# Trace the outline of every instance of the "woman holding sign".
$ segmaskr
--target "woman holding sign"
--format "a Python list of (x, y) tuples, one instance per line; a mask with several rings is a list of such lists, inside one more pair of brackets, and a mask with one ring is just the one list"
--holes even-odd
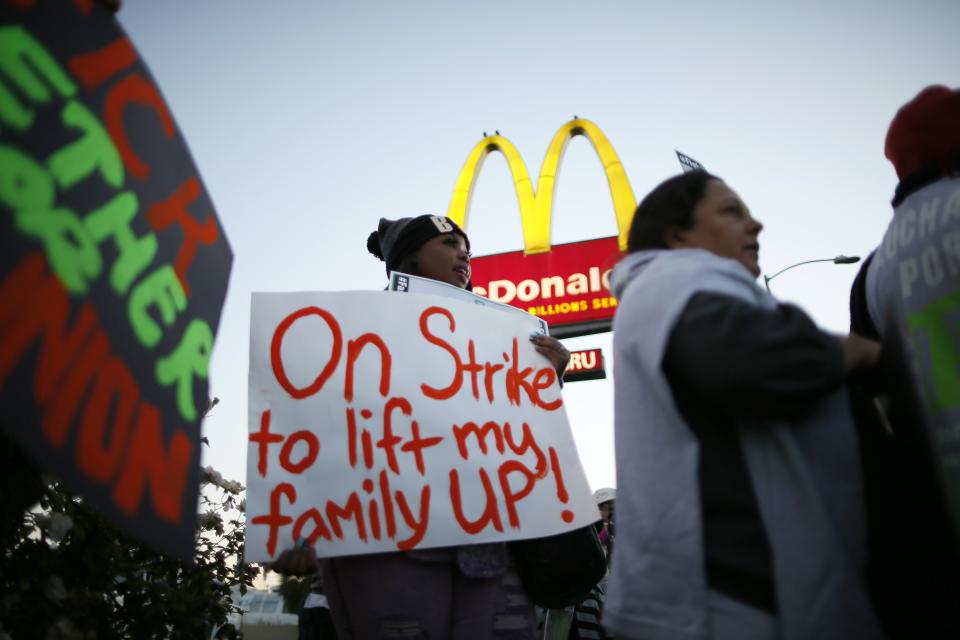
[(821, 332), (799, 308), (779, 304), (754, 280), (760, 274), (758, 235), (763, 228), (737, 194), (721, 180), (701, 170), (673, 177), (655, 188), (637, 207), (629, 238), (629, 254), (615, 268), (611, 286), (620, 303), (614, 325), (618, 535), (604, 622), (619, 638), (828, 639), (882, 637), (865, 585), (865, 523), (858, 446), (843, 385), (851, 371), (876, 364), (880, 346), (853, 334), (841, 337)]
[[(448, 638), (461, 640), (506, 637), (535, 638), (537, 622), (533, 605), (526, 597), (504, 542), (456, 547), (329, 558), (321, 562), (326, 592), (339, 636), (346, 638)], [(394, 220), (383, 219), (367, 240), (367, 249), (386, 264), (387, 273), (398, 271), (443, 282), (461, 288), (470, 289), (470, 244), (465, 232), (449, 218), (430, 215)], [(569, 360), (569, 351), (555, 338), (537, 335), (530, 337), (536, 350), (547, 358), (561, 377)], [(311, 548), (282, 553), (273, 569), (288, 573), (304, 573), (318, 564)]]

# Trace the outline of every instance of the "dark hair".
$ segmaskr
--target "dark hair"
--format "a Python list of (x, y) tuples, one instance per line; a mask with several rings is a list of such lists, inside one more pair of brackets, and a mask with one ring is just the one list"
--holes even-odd
[(667, 249), (666, 232), (672, 227), (688, 229), (694, 225), (694, 208), (702, 200), (708, 181), (721, 179), (703, 170), (696, 170), (671, 177), (654, 188), (639, 204), (634, 214), (628, 237), (628, 253), (646, 249)]

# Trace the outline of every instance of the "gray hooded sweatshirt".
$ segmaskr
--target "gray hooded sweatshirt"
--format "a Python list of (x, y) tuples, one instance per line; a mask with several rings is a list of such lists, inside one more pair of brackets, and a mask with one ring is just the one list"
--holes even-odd
[[(617, 474), (617, 547), (614, 556), (603, 623), (619, 637), (670, 640), (708, 637), (708, 612), (700, 496), (698, 482), (699, 442), (679, 413), (661, 365), (672, 329), (690, 298), (699, 291), (723, 294), (766, 309), (777, 305), (741, 264), (698, 249), (645, 251), (630, 254), (616, 266), (610, 284), (620, 303), (614, 323), (615, 429)], [(786, 640), (874, 639), (884, 637), (867, 598), (864, 571), (866, 545), (861, 473), (856, 440), (845, 392), (826, 395), (801, 422), (736, 421), (762, 521), (770, 543), (781, 636)]]
[(885, 344), (898, 341), (907, 354), (897, 365), (910, 374), (914, 394), (921, 401), (922, 415), (915, 416), (930, 442), (956, 532), (960, 535), (960, 365), (960, 336), (955, 328), (960, 317), (960, 178), (944, 178), (910, 195), (899, 205), (867, 272), (866, 295), (870, 316)]

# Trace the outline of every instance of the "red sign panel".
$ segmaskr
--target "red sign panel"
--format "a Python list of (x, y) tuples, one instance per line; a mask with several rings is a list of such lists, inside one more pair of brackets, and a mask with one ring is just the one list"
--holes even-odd
[(609, 289), (609, 278), (613, 267), (622, 255), (618, 248), (618, 237), (602, 238), (553, 246), (548, 253), (526, 255), (521, 251), (478, 257), (471, 260), (473, 291), (490, 299), (515, 306), (545, 319), (551, 325), (551, 333), (559, 338), (609, 331), (617, 303)]
[(593, 348), (595, 349), (581, 350), (571, 352), (570, 361), (563, 378), (565, 382), (572, 382), (586, 380), (604, 379), (606, 375), (601, 348)]

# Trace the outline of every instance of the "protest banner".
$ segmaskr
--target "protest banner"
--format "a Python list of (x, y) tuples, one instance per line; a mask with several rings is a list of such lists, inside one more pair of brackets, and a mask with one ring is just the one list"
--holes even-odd
[(466, 289), (436, 280), (395, 271), (390, 273), (388, 287), (389, 291), (421, 293), (460, 300), (468, 303), (503, 312), (517, 315), (525, 323), (529, 325), (531, 333), (539, 333), (543, 335), (549, 335), (549, 326), (547, 322), (536, 316), (521, 310), (516, 307), (496, 302)]
[(40, 470), (54, 475), (116, 522), (153, 547), (192, 560), (197, 516), (200, 422), (208, 401), (207, 369), (232, 261), (231, 251), (180, 131), (146, 66), (110, 12), (91, 0), (19, 0), (0, 3), (0, 295), (0, 428)]
[(575, 449), (555, 370), (529, 343), (530, 318), (444, 297), (414, 293), (380, 292), (253, 293), (251, 323), (246, 561), (268, 561), (303, 538), (314, 545), (319, 556), (362, 554), (546, 536), (589, 525), (599, 517)]

